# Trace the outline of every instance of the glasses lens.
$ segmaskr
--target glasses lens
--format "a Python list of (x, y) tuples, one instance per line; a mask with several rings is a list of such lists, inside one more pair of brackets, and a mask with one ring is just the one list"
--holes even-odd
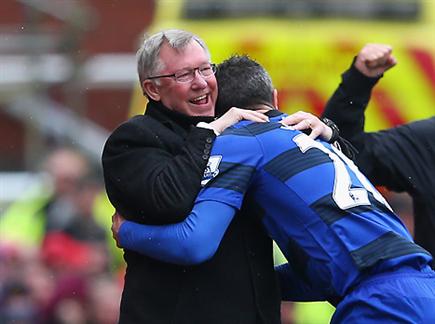
[(179, 71), (174, 74), (176, 81), (183, 83), (192, 81), (195, 77), (195, 72), (197, 69), (199, 73), (202, 77), (207, 78), (214, 74), (216, 71), (216, 66), (213, 64), (207, 64), (194, 69), (189, 70), (185, 70)]
[(194, 76), (194, 70), (182, 70), (184, 71), (179, 71), (175, 73), (175, 77), (178, 82), (188, 82), (192, 80), (193, 80)]
[(204, 77), (208, 77), (214, 74), (215, 72), (214, 68), (213, 70), (213, 65), (209, 64), (210, 65), (200, 67), (199, 70), (200, 74)]

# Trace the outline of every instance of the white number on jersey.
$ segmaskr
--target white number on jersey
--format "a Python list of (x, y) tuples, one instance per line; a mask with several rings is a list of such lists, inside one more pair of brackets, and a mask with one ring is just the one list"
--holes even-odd
[[(375, 198), (377, 200), (392, 210), (384, 198), (359, 170), (356, 165), (339, 150), (332, 146), (333, 151), (324, 146), (320, 143), (310, 138), (304, 134), (298, 134), (293, 139), (303, 154), (310, 149), (315, 148), (320, 150), (324, 153), (327, 154), (332, 161), (335, 171), (335, 176), (333, 194), (333, 199), (342, 210), (362, 205), (370, 205), (370, 202), (368, 198), (368, 192), (371, 192)], [(351, 178), (348, 170), (346, 166), (351, 170), (365, 188), (351, 188)]]

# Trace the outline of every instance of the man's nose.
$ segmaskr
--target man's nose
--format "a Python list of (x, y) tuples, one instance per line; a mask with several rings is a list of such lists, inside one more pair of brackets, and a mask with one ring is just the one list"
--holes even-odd
[(194, 78), (192, 82), (192, 86), (195, 87), (200, 87), (202, 88), (207, 86), (207, 82), (205, 78), (200, 74), (198, 69), (195, 69), (194, 74)]

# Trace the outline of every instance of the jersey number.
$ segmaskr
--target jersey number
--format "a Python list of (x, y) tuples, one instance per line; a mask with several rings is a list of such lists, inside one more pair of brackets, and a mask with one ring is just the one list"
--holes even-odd
[[(368, 196), (368, 192), (372, 193), (375, 199), (385, 205), (391, 210), (391, 208), (388, 204), (385, 199), (373, 186), (367, 179), (358, 169), (352, 160), (348, 159), (344, 154), (333, 146), (331, 145), (332, 151), (318, 142), (313, 140), (304, 134), (301, 134), (294, 137), (293, 140), (298, 146), (302, 153), (303, 153), (312, 148), (316, 148), (327, 154), (332, 161), (335, 171), (334, 187), (332, 196), (337, 205), (343, 210), (362, 205), (371, 205)], [(347, 167), (351, 170), (363, 186), (363, 188), (351, 188), (351, 178)]]

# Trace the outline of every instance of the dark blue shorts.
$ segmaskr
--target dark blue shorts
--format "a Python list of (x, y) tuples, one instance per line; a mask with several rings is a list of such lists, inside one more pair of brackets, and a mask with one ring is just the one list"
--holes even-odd
[(403, 269), (398, 271), (380, 274), (363, 282), (340, 302), (332, 318), (331, 323), (377, 323), (435, 323), (435, 272), (428, 267), (421, 270), (417, 270), (410, 268)]

